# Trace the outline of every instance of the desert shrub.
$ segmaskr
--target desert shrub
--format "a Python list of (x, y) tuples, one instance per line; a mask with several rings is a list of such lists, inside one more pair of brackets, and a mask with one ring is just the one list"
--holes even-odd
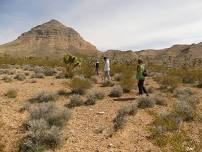
[(28, 134), (28, 135), (21, 140), (19, 147), (19, 152), (42, 151), (43, 151), (47, 148), (54, 148), (59, 145), (60, 141), (60, 129), (54, 126), (49, 127), (46, 121), (42, 119), (39, 120), (34, 120), (29, 123)]
[(4, 76), (2, 79), (3, 81), (7, 83), (12, 81), (12, 78), (9, 76)]
[(16, 98), (17, 96), (17, 91), (15, 89), (11, 89), (9, 90), (5, 93), (5, 95), (6, 97), (11, 98)]
[(42, 91), (38, 93), (32, 98), (28, 100), (32, 103), (40, 103), (44, 102), (55, 101), (57, 99), (58, 95), (57, 93), (48, 92)]
[(144, 108), (142, 109), (147, 108), (151, 108), (155, 106), (155, 101), (150, 97), (141, 97), (137, 99), (138, 107), (139, 108)]
[(86, 99), (87, 98), (85, 102), (85, 105), (94, 105), (95, 104), (97, 100), (102, 99), (104, 98), (104, 94), (100, 91), (94, 90), (96, 91), (92, 91), (87, 95)]
[(47, 67), (45, 68), (44, 69), (44, 75), (47, 76), (52, 76), (56, 74), (57, 72), (57, 70), (55, 68)]
[(165, 75), (161, 77), (155, 77), (154, 80), (158, 82), (161, 86), (161, 89), (168, 91), (171, 91), (172, 92), (177, 86), (180, 81), (179, 81), (178, 77), (175, 76)]
[(114, 82), (110, 80), (107, 80), (103, 82), (102, 86), (105, 87), (110, 87), (114, 86)]
[(18, 80), (21, 81), (22, 81), (26, 79), (26, 76), (24, 74), (20, 73), (18, 74), (13, 78)]
[(137, 104), (133, 104), (126, 106), (122, 108), (118, 111), (119, 114), (124, 115), (135, 115), (137, 112), (138, 111)]
[(152, 97), (153, 102), (157, 104), (157, 105), (166, 106), (167, 104), (167, 102), (165, 98), (159, 95)]
[(69, 102), (66, 106), (69, 108), (72, 108), (80, 106), (84, 104), (82, 97), (79, 95), (75, 94), (71, 96), (70, 97), (70, 104)]
[(173, 113), (170, 113), (164, 112), (162, 113), (161, 113), (157, 116), (156, 117), (153, 123), (153, 129), (155, 129), (155, 132), (158, 133), (164, 133), (168, 131), (174, 131), (178, 129), (182, 120), (180, 117)]
[(184, 101), (178, 101), (173, 110), (173, 113), (181, 118), (182, 118), (183, 121), (190, 121), (194, 120), (195, 114), (196, 116), (195, 110), (188, 102)]
[(58, 73), (55, 77), (57, 78), (55, 79), (65, 79), (66, 77), (65, 73), (63, 72)]
[(124, 124), (126, 123), (126, 119), (123, 114), (120, 113), (119, 112), (113, 120), (114, 126), (114, 131), (118, 131), (118, 130), (123, 128)]
[(123, 88), (119, 85), (117, 85), (113, 87), (110, 93), (110, 96), (113, 97), (121, 97), (123, 94)]
[(126, 106), (122, 108), (118, 111), (116, 116), (113, 120), (114, 127), (114, 131), (116, 131), (123, 128), (123, 127), (126, 122), (126, 116), (129, 115), (135, 115), (137, 113), (138, 107), (137, 109), (137, 104), (134, 104), (133, 102), (133, 104)]
[(23, 70), (28, 71), (33, 71), (34, 67), (33, 69), (33, 66), (29, 65), (23, 65), (22, 68)]
[(5, 69), (0, 69), (0, 75), (7, 74), (9, 73), (9, 70)]
[(30, 110), (30, 120), (34, 120), (43, 119), (47, 122), (49, 126), (52, 126), (63, 127), (63, 126), (68, 119), (69, 121), (70, 116), (70, 112), (67, 108), (63, 107), (58, 107), (54, 104), (50, 103), (41, 103), (36, 106), (32, 107)]
[(44, 73), (44, 68), (39, 66), (35, 66), (33, 70), (35, 73)]
[(116, 73), (113, 77), (115, 81), (121, 81), (123, 77), (124, 76), (120, 73)]
[(83, 95), (81, 94), (85, 94), (86, 90), (90, 88), (91, 86), (91, 82), (89, 80), (82, 77), (74, 77), (70, 82), (69, 86), (70, 86), (73, 93)]
[(175, 89), (174, 92), (175, 97), (180, 98), (186, 97), (196, 94), (191, 90), (193, 89), (187, 88), (177, 88), (179, 89)]
[(91, 64), (87, 62), (83, 62), (81, 65), (81, 67), (79, 71), (78, 72), (84, 76), (86, 78), (91, 78), (94, 74), (95, 76), (95, 69), (94, 65), (91, 65)]
[(35, 73), (31, 75), (31, 78), (44, 78), (46, 76), (42, 73)]

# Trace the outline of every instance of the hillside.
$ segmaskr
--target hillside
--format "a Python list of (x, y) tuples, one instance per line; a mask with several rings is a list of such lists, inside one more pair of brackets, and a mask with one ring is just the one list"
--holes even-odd
[(14, 57), (55, 57), (53, 58), (61, 57), (67, 52), (72, 52), (70, 53), (77, 54), (94, 55), (99, 52), (98, 51), (95, 46), (86, 41), (81, 37), (79, 33), (72, 28), (66, 26), (56, 20), (51, 20), (51, 21), (35, 27), (33, 28), (29, 31), (24, 33), (15, 40), (14, 41), (0, 46), (0, 53), (1, 55), (6, 54), (8, 54)]

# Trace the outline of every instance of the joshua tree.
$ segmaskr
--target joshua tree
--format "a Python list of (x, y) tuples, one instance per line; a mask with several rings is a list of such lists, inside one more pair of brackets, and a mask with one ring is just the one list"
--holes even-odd
[(73, 72), (76, 67), (80, 66), (82, 61), (81, 60), (81, 59), (69, 54), (65, 54), (63, 58), (63, 61), (65, 65), (66, 71), (67, 78), (68, 77), (72, 77), (73, 76)]

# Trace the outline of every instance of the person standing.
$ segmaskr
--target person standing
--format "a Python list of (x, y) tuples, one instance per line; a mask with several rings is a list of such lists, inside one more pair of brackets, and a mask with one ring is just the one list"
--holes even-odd
[(143, 95), (145, 93), (148, 97), (149, 95), (144, 85), (145, 77), (146, 75), (147, 77), (147, 75), (146, 71), (145, 66), (142, 59), (138, 59), (137, 72), (136, 77), (138, 81), (138, 83), (139, 95)]
[(109, 58), (108, 57), (104, 57), (104, 81), (109, 80), (107, 81), (111, 80), (110, 73), (110, 65)]
[(100, 60), (96, 59), (96, 63), (95, 66), (96, 70), (96, 74), (99, 75), (99, 61)]

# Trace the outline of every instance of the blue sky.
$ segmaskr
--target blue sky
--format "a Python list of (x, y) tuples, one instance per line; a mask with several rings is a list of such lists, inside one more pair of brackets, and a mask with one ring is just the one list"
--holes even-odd
[(99, 50), (114, 49), (131, 50), (139, 50), (153, 48), (155, 49), (168, 47), (174, 44), (195, 43), (202, 42), (202, 0), (0, 0), (0, 44), (6, 43), (15, 39), (22, 33), (37, 25), (48, 21), (52, 19), (56, 19), (67, 26), (72, 27), (78, 31), (84, 39), (85, 39), (96, 45)]

